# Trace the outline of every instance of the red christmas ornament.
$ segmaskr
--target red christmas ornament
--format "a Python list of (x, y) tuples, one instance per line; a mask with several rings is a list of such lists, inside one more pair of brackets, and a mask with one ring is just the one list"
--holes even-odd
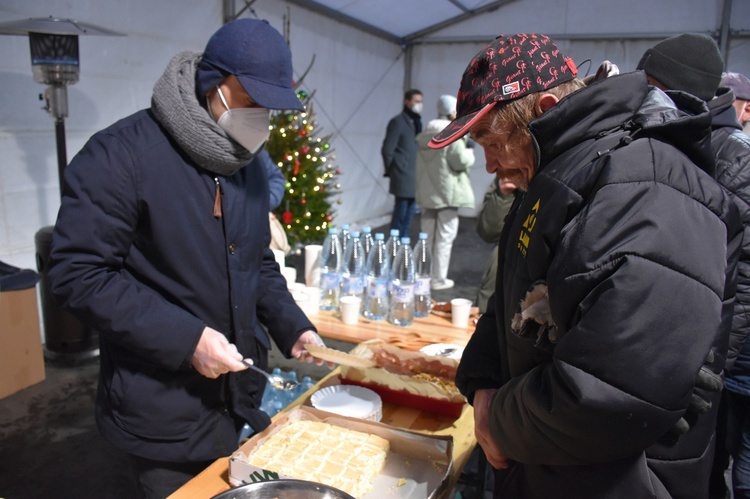
[(293, 173), (295, 176), (299, 174), (301, 164), (299, 160), (295, 160), (294, 164), (294, 168)]
[(306, 199), (302, 198), (304, 199), (301, 199), (300, 203), (303, 205), (306, 205)]
[(299, 131), (299, 136), (304, 137), (307, 135), (307, 132), (303, 129)]
[(282, 213), (282, 220), (284, 224), (291, 224), (293, 216), (291, 212), (287, 210)]
[(335, 172), (337, 175), (341, 174), (341, 172), (338, 168)]
[(309, 153), (310, 149), (310, 147), (306, 145), (300, 149), (300, 153), (304, 155), (306, 155)]
[(329, 222), (330, 222), (334, 219), (333, 218), (331, 215), (327, 215), (326, 217), (326, 221)]

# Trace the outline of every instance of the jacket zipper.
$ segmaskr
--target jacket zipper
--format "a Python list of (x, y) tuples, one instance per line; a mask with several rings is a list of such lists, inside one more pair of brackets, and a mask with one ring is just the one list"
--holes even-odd
[(215, 198), (213, 208), (213, 216), (216, 218), (222, 218), (222, 188), (220, 183), (218, 177), (214, 177), (215, 187)]

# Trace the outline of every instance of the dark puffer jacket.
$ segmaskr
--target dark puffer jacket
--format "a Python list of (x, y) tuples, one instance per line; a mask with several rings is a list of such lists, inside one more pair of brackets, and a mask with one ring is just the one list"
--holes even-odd
[[(126, 452), (158, 461), (206, 461), (230, 454), (237, 446), (237, 422), (248, 421), (258, 430), (270, 421), (258, 407), (266, 380), (250, 370), (209, 380), (192, 368), (191, 359), (205, 325), (226, 334), (244, 356), (265, 367), (270, 343), (257, 321), (264, 323), (283, 353), (288, 355), (299, 334), (313, 326), (294, 302), (269, 248), (270, 234), (268, 219), (269, 196), (266, 172), (262, 165), (249, 165), (227, 178), (197, 168), (175, 145), (149, 111), (141, 111), (94, 135), (66, 169), (63, 199), (54, 233), (49, 274), (52, 290), (64, 306), (101, 334), (101, 373), (97, 401), (97, 423), (104, 437)], [(220, 201), (221, 215), (216, 217), (216, 201)]]
[[(739, 352), (742, 351), (741, 368), (750, 376), (750, 344), (742, 348), (750, 331), (750, 137), (744, 133), (738, 121), (733, 103), (734, 95), (730, 88), (720, 88), (717, 96), (708, 103), (712, 116), (712, 146), (716, 159), (716, 179), (728, 192), (738, 206), (744, 230), (743, 246), (738, 266), (738, 276), (737, 289), (726, 370), (730, 372)], [(730, 390), (736, 383), (736, 379), (726, 383)], [(750, 383), (745, 388), (750, 391)]]
[[(465, 351), (456, 379), (460, 389), (471, 399), (478, 388), (498, 388), (490, 414), (490, 430), (499, 447), (514, 463), (500, 480), (503, 498), (704, 498), (712, 456), (715, 410), (699, 416), (688, 415), (692, 428), (671, 447), (660, 443), (685, 413), (699, 372), (710, 352), (714, 353), (709, 369), (719, 374), (726, 354), (741, 233), (736, 207), (712, 177), (713, 161), (708, 140), (711, 120), (704, 103), (683, 93), (666, 94), (648, 86), (643, 71), (604, 79), (563, 99), (529, 126), (538, 147), (538, 168), (526, 194), (519, 197), (503, 230), (496, 293)], [(535, 316), (529, 302), (545, 303), (547, 291), (551, 318), (540, 328), (519, 316), (521, 309)], [(718, 393), (701, 394), (717, 402)]]

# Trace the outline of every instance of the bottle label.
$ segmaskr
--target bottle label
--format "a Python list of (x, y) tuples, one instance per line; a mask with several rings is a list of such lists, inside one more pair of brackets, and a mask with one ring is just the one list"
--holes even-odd
[(416, 279), (415, 286), (415, 291), (414, 291), (416, 295), (430, 295), (431, 287), (431, 277), (421, 277)]
[(336, 273), (321, 273), (320, 280), (320, 287), (323, 289), (331, 289), (336, 288), (339, 284), (339, 275)]
[(410, 303), (414, 301), (414, 284), (408, 284), (398, 285), (394, 284), (393, 286), (392, 297), (393, 301), (399, 303)]
[(341, 278), (342, 284), (342, 291), (344, 294), (355, 295), (359, 295), (363, 292), (363, 287), (361, 279), (359, 276), (345, 276)]
[(386, 280), (382, 279), (371, 279), (368, 284), (367, 293), (370, 298), (386, 298), (388, 293), (388, 288)]

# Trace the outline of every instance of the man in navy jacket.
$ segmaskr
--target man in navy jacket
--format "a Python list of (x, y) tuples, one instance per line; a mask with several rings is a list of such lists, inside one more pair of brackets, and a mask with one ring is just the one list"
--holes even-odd
[(258, 408), (266, 380), (240, 362), (246, 358), (265, 369), (270, 341), (257, 322), (263, 323), (284, 355), (310, 362), (304, 343), (322, 343), (309, 320), (295, 304), (270, 250), (268, 178), (263, 165), (251, 164), (268, 137), (269, 109), (303, 109), (292, 87), (291, 54), (282, 36), (263, 20), (242, 19), (226, 24), (211, 37), (203, 53), (183, 52), (174, 57), (154, 88), (151, 107), (131, 115), (94, 135), (66, 169), (63, 199), (54, 232), (49, 275), (52, 291), (60, 303), (101, 334), (101, 364), (96, 413), (99, 430), (109, 441), (128, 454), (136, 470), (143, 495), (151, 498), (168, 495), (215, 459), (236, 450), (238, 431), (246, 421), (257, 431), (271, 422)]

